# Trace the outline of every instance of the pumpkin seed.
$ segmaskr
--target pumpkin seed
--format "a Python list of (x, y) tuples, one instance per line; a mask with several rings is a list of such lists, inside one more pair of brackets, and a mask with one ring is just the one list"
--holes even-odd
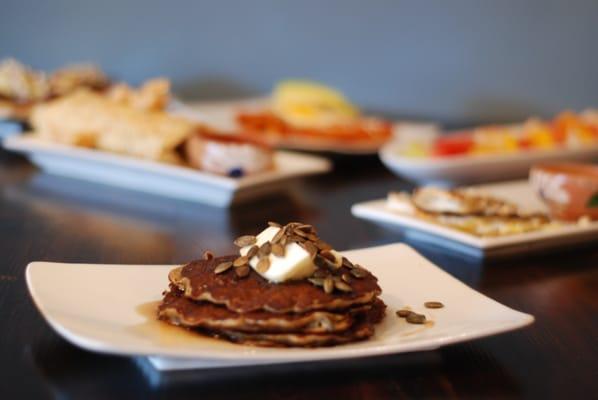
[(425, 302), (424, 305), (426, 308), (433, 309), (437, 309), (442, 308), (444, 307), (443, 303), (436, 301), (427, 301), (429, 302)]
[(287, 242), (303, 243), (305, 240), (305, 239), (299, 236), (292, 234), (288, 235), (287, 236)]
[(426, 322), (426, 318), (424, 315), (413, 312), (411, 312), (406, 318), (406, 322), (413, 324), (423, 324)]
[(224, 272), (231, 268), (233, 264), (232, 262), (222, 262), (224, 263), (220, 263), (214, 270), (214, 273), (217, 274), (223, 273)]
[(314, 259), (313, 261), (315, 265), (319, 268), (326, 268), (328, 267), (328, 263), (326, 259), (319, 254), (317, 254)]
[(312, 258), (315, 257), (318, 251), (318, 250), (314, 244), (310, 242), (304, 242), (299, 244), (309, 253)]
[(345, 273), (344, 272), (341, 276), (341, 278), (344, 282), (349, 283), (351, 283), (353, 279), (352, 278), (349, 274)]
[(333, 263), (337, 260), (336, 259), (333, 253), (329, 250), (325, 250), (320, 252), (320, 255), (328, 260)]
[(284, 247), (284, 245), (285, 247), (288, 241), (288, 237), (285, 235), (284, 235), (278, 240), (278, 244), (279, 244)]
[(314, 234), (308, 234), (307, 236), (307, 240), (308, 239), (313, 242), (317, 242), (319, 240), (318, 236), (317, 236)]
[(241, 256), (239, 257), (233, 261), (233, 266), (237, 268), (240, 267), (247, 265), (249, 260), (248, 261), (248, 257), (244, 256)]
[(256, 243), (256, 237), (251, 235), (244, 235), (235, 239), (234, 244), (238, 247), (245, 247)]
[(328, 277), (329, 278), (324, 279), (323, 283), (324, 291), (328, 294), (332, 293), (332, 292), (334, 289), (334, 282), (332, 278)]
[(268, 241), (261, 245), (258, 251), (258, 255), (261, 257), (269, 255), (271, 251), (271, 243)]
[(313, 285), (321, 287), (324, 283), (324, 279), (318, 278), (308, 278), (308, 281), (312, 283)]
[(298, 229), (294, 229), (293, 232), (296, 235), (301, 237), (306, 238), (308, 237), (309, 233), (306, 232)]
[(413, 312), (411, 311), (406, 309), (402, 309), (397, 311), (396, 310), (396, 315), (401, 318), (405, 318), (411, 314)]
[(332, 249), (332, 247), (330, 245), (320, 239), (314, 242), (314, 243), (319, 250), (323, 251)]
[(285, 248), (281, 245), (277, 243), (272, 245), (272, 249), (271, 250), (273, 255), (280, 257), (284, 257), (285, 253)]
[(274, 243), (278, 243), (283, 237), (285, 234), (283, 229), (280, 229), (275, 235), (272, 239), (271, 241), (274, 245)]
[(261, 258), (256, 266), (256, 270), (261, 273), (264, 273), (269, 269), (270, 265), (270, 261), (268, 256)]
[(250, 270), (249, 266), (245, 265), (235, 269), (235, 271), (236, 275), (240, 278), (243, 278), (249, 275)]
[(351, 275), (352, 275), (356, 278), (360, 279), (364, 278), (367, 274), (367, 271), (361, 268), (354, 268), (350, 270)]
[(348, 268), (354, 268), (353, 262), (352, 264), (346, 257), (342, 257), (342, 265)]
[(260, 248), (256, 245), (253, 245), (249, 250), (246, 255), (247, 258), (250, 259), (254, 257), (257, 253), (259, 249)]
[(207, 250), (203, 253), (203, 255), (202, 256), (204, 260), (210, 260), (214, 258), (214, 254), (211, 251)]
[(318, 322), (320, 322), (320, 326), (327, 332), (329, 332), (333, 330), (333, 325), (329, 318), (325, 318), (327, 317), (323, 318)]
[(351, 292), (352, 290), (351, 286), (344, 282), (339, 280), (340, 281), (335, 281), (334, 285), (336, 289), (337, 289), (344, 292)]

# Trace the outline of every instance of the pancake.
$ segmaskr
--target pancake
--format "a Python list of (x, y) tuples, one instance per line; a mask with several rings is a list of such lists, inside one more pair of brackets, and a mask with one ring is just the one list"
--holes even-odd
[(262, 311), (255, 311), (242, 314), (231, 311), (225, 307), (207, 302), (190, 300), (182, 295), (184, 294), (173, 286), (170, 291), (166, 293), (163, 300), (158, 309), (158, 317), (174, 325), (178, 325), (190, 328), (202, 328), (212, 330), (233, 330), (241, 332), (295, 332), (314, 333), (337, 332), (347, 330), (354, 323), (354, 314), (364, 312), (369, 306), (363, 306), (341, 314), (337, 314), (324, 311), (315, 311), (298, 314), (275, 314)]
[(214, 270), (220, 263), (234, 261), (239, 256), (226, 256), (205, 260), (198, 260), (173, 270), (169, 274), (169, 280), (190, 299), (207, 301), (212, 303), (226, 306), (229, 310), (239, 313), (246, 313), (260, 310), (275, 313), (299, 313), (318, 310), (328, 310), (332, 311), (346, 309), (356, 305), (371, 303), (381, 292), (376, 279), (370, 272), (364, 271), (364, 277), (353, 281), (350, 292), (341, 292), (327, 293), (305, 280), (299, 280), (280, 283), (269, 282), (251, 268), (247, 277), (241, 279), (236, 276), (233, 268), (219, 274), (215, 274)]
[(221, 330), (217, 332), (212, 332), (212, 336), (223, 338), (239, 344), (272, 347), (319, 347), (330, 346), (364, 340), (374, 335), (375, 329), (375, 324), (379, 323), (385, 316), (386, 306), (381, 299), (376, 299), (369, 310), (357, 317), (356, 321), (351, 328), (343, 332), (333, 333), (314, 334), (310, 333), (249, 333), (230, 330)]

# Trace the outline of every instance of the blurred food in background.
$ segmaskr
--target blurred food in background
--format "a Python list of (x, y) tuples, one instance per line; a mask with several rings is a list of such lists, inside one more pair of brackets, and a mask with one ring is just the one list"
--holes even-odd
[(359, 152), (375, 151), (391, 137), (393, 127), (391, 122), (379, 118), (364, 116), (356, 105), (350, 102), (341, 92), (319, 83), (303, 80), (286, 80), (276, 85), (266, 106), (249, 109), (240, 109), (236, 111), (236, 120), (244, 134), (253, 137), (258, 137), (275, 146), (316, 150)]
[(389, 192), (387, 199), (387, 208), (394, 212), (410, 215), (420, 219), (462, 231), (480, 237), (495, 237), (558, 228), (560, 224), (542, 212), (530, 212), (523, 210), (513, 203), (475, 189), (463, 188), (448, 190), (430, 186), (424, 186), (415, 189), (412, 193), (402, 192)]
[(598, 145), (598, 110), (587, 110), (578, 114), (571, 111), (562, 112), (553, 119), (548, 121), (532, 118), (521, 124), (505, 125), (494, 125), (482, 126), (460, 131), (443, 134), (439, 131), (434, 135), (421, 138), (412, 137), (398, 149), (400, 155), (408, 157), (421, 158), (465, 157), (474, 156), (489, 156), (511, 154), (519, 152), (523, 152), (582, 148), (588, 145)]
[(170, 97), (170, 83), (163, 79), (154, 79), (147, 82), (137, 89), (124, 84), (116, 84), (101, 93), (83, 87), (63, 96), (35, 106), (30, 117), (34, 135), (39, 138), (68, 145), (79, 146), (173, 164), (197, 168), (213, 173), (238, 177), (271, 169), (273, 153), (269, 147), (254, 140), (247, 140), (237, 136), (219, 134), (200, 124), (169, 114), (166, 110)]
[(108, 77), (96, 66), (92, 64), (80, 64), (67, 66), (50, 73), (35, 70), (13, 59), (6, 59), (0, 63), (0, 118), (9, 118), (21, 120), (27, 120), (32, 107), (36, 104), (68, 94), (79, 88), (87, 88), (92, 90), (101, 91), (107, 88), (110, 84)]
[(598, 236), (598, 221), (592, 221), (587, 214), (565, 220), (553, 213), (527, 179), (488, 184), (461, 186), (451, 189), (430, 185), (419, 186), (412, 191), (390, 191), (385, 198), (367, 200), (354, 204), (351, 209), (353, 215), (393, 229), (399, 229), (408, 240), (425, 245), (437, 246), (469, 256), (485, 258), (499, 258), (536, 253), (544, 253), (558, 249), (570, 249), (574, 246), (595, 243)]
[(476, 183), (521, 178), (527, 177), (530, 167), (537, 163), (565, 161), (590, 161), (598, 158), (598, 110), (587, 110), (580, 113), (569, 111), (562, 112), (551, 120), (543, 120), (532, 118), (520, 124), (482, 126), (454, 132), (443, 132), (438, 126), (430, 124), (398, 124), (395, 138), (380, 149), (379, 155), (384, 164), (396, 174), (413, 181), (446, 185)]
[(566, 220), (577, 220), (581, 218), (598, 219), (598, 166), (594, 164), (576, 163), (555, 163), (535, 165), (530, 171), (530, 183), (540, 197), (546, 204), (554, 217)]
[(215, 131), (207, 127), (199, 127), (196, 132), (187, 139), (184, 144), (184, 154), (190, 166), (202, 170), (233, 177), (239, 177), (258, 173), (274, 168), (272, 149), (267, 145), (256, 140), (246, 139), (239, 136)]

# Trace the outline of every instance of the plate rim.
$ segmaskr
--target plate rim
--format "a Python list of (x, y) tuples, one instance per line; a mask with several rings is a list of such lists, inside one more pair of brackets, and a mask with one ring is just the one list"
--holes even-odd
[(240, 178), (221, 176), (203, 171), (115, 153), (99, 150), (84, 148), (47, 141), (37, 138), (31, 132), (15, 135), (8, 137), (2, 141), (2, 147), (8, 150), (24, 154), (30, 159), (39, 154), (46, 154), (54, 156), (63, 156), (74, 161), (88, 163), (101, 163), (116, 167), (152, 174), (188, 180), (221, 189), (235, 191), (252, 188), (261, 185), (265, 185), (300, 176), (330, 172), (332, 165), (330, 161), (322, 157), (287, 151), (274, 150), (275, 159), (298, 160), (311, 163), (310, 168), (294, 169), (283, 169), (276, 171), (269, 171)]

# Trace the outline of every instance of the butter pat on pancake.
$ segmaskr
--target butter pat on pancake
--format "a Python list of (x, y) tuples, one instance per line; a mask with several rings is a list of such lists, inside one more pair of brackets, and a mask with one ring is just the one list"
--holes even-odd
[[(265, 278), (273, 282), (282, 282), (288, 280), (294, 280), (309, 277), (315, 271), (315, 266), (309, 253), (303, 248), (296, 243), (289, 243), (286, 247), (284, 257), (277, 256), (271, 253), (267, 256), (271, 266), (261, 275)], [(254, 245), (261, 246), (266, 242), (271, 241), (282, 228), (274, 227), (268, 227), (256, 237), (257, 241)], [(256, 269), (259, 260), (257, 255), (248, 260), (251, 267)], [(249, 245), (240, 250), (240, 255), (246, 255), (253, 245)]]

